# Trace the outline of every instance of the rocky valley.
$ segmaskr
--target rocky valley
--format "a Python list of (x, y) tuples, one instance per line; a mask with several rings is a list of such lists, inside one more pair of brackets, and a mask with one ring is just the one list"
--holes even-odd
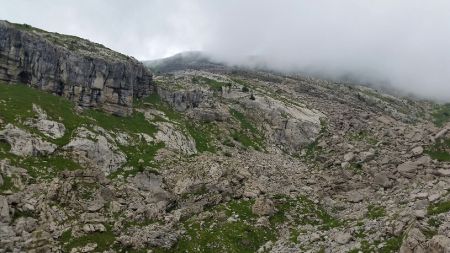
[(318, 79), (302, 75), (232, 67), (214, 63), (197, 55), (179, 56), (145, 64), (97, 44), (76, 37), (50, 33), (31, 27), (1, 21), (0, 26), (0, 182), (0, 252), (302, 252), (450, 252), (450, 124), (450, 106), (422, 100), (395, 96), (362, 85)]

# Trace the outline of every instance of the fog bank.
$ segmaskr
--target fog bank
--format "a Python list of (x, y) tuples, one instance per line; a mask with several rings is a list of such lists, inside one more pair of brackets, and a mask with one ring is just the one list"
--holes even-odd
[(450, 49), (450, 2), (437, 0), (432, 1), (404, 0), (389, 1), (349, 0), (336, 1), (330, 0), (304, 1), (233, 0), (227, 1), (201, 0), (109, 1), (105, 0), (59, 1), (13, 1), (1, 0), (0, 18), (21, 23), (27, 23), (47, 30), (73, 34), (93, 40), (142, 60), (159, 58), (187, 50), (200, 50), (208, 52), (216, 59), (232, 64), (251, 65), (262, 62), (271, 68), (284, 71), (305, 71), (338, 78), (347, 75), (367, 82), (388, 84), (397, 89), (427, 98), (450, 101)]

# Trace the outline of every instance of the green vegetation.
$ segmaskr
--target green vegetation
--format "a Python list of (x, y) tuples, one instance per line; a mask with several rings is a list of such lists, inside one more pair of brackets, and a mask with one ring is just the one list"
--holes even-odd
[(27, 168), (29, 175), (34, 178), (41, 178), (48, 179), (52, 178), (62, 171), (67, 170), (75, 170), (83, 168), (77, 163), (72, 160), (59, 155), (54, 155), (52, 156), (29, 157), (21, 160), (17, 156), (17, 160), (13, 160), (16, 164)]
[(3, 176), (2, 179), (3, 179), (3, 183), (0, 187), (0, 193), (6, 191), (11, 190), (9, 191), (14, 191), (15, 189), (14, 182), (13, 184), (12, 179), (11, 177)]
[(135, 112), (131, 115), (127, 117), (122, 117), (108, 114), (104, 112), (97, 110), (87, 110), (83, 115), (95, 120), (95, 124), (105, 129), (110, 130), (131, 133), (145, 133), (149, 135), (152, 135), (157, 132), (156, 126), (148, 122), (145, 118), (143, 114), (139, 112)]
[(161, 223), (160, 221), (152, 219), (145, 219), (143, 220), (126, 220), (123, 226), (124, 226), (125, 229), (133, 227), (144, 227), (152, 224)]
[(385, 216), (385, 208), (381, 206), (371, 205), (369, 205), (368, 208), (367, 217), (371, 219), (375, 219), (380, 218)]
[(446, 123), (450, 121), (450, 103), (446, 103), (448, 104), (441, 105), (436, 107), (436, 108), (432, 114), (434, 123), (439, 127), (441, 127)]
[(192, 78), (192, 83), (197, 84), (205, 84), (209, 86), (211, 90), (219, 92), (221, 92), (224, 86), (229, 86), (232, 84), (218, 81), (208, 78), (201, 76), (195, 76), (193, 77)]
[[(6, 122), (11, 123), (61, 147), (69, 142), (76, 129), (82, 126), (92, 130), (92, 125), (97, 125), (107, 130), (130, 134), (138, 139), (136, 133), (144, 133), (152, 136), (157, 131), (156, 126), (148, 122), (142, 113), (136, 112), (127, 117), (120, 117), (97, 110), (86, 110), (80, 114), (75, 113), (73, 104), (65, 98), (58, 96), (23, 85), (12, 85), (0, 84), (0, 114), (2, 119)], [(62, 171), (82, 169), (80, 165), (69, 159), (60, 155), (54, 155), (34, 157), (20, 157), (9, 153), (10, 147), (7, 143), (0, 141), (0, 159), (6, 158), (10, 160), (12, 165), (26, 168), (31, 177), (48, 179), (52, 178)], [(162, 148), (164, 144), (156, 143), (149, 145), (140, 139), (134, 140), (137, 145), (127, 147), (121, 146), (121, 150), (126, 154), (128, 159), (127, 166), (133, 166), (133, 171), (129, 171), (125, 174), (132, 174), (146, 166), (153, 165), (153, 159), (158, 149)], [(33, 103), (41, 107), (46, 112), (50, 119), (56, 120), (64, 124), (66, 128), (66, 132), (64, 136), (56, 140), (47, 137), (37, 130), (24, 124), (25, 120), (36, 116), (32, 109)], [(140, 159), (144, 162), (139, 163)]]
[(38, 218), (36, 213), (35, 213), (31, 211), (22, 211), (18, 209), (16, 209), (12, 218), (14, 219), (12, 220), (16, 220), (22, 217), (27, 217)]
[(352, 162), (348, 168), (350, 170), (357, 174), (362, 174), (363, 172), (363, 165), (359, 162)]
[[(200, 124), (193, 122), (189, 121), (183, 117), (180, 113), (172, 109), (168, 104), (163, 101), (158, 94), (154, 93), (149, 96), (143, 99), (135, 101), (135, 107), (143, 107), (149, 105), (154, 108), (158, 110), (163, 112), (168, 119), (176, 123), (194, 139), (196, 143), (196, 148), (198, 152), (215, 152), (216, 150), (213, 144), (213, 136), (218, 136), (217, 130), (214, 124), (210, 123), (204, 124)], [(159, 117), (155, 120), (160, 121), (167, 121), (161, 117)]]
[(84, 246), (89, 243), (95, 243), (98, 245), (94, 252), (102, 252), (112, 248), (115, 240), (115, 236), (112, 231), (110, 226), (106, 225), (106, 232), (95, 232), (79, 237), (73, 237), (71, 229), (66, 231), (60, 236), (59, 240), (63, 245), (63, 252), (70, 252), (72, 248), (80, 247)]
[[(49, 93), (31, 88), (25, 85), (2, 85), (0, 87), (0, 114), (5, 121), (12, 123), (21, 127), (59, 145), (63, 145), (67, 144), (75, 129), (83, 125), (95, 124), (108, 130), (112, 130), (130, 133), (146, 133), (152, 136), (156, 131), (156, 127), (146, 121), (142, 113), (134, 113), (130, 116), (126, 117), (120, 117), (96, 110), (86, 110), (80, 115), (75, 113), (72, 103), (65, 98), (53, 95)], [(45, 110), (49, 117), (64, 124), (66, 128), (66, 134), (61, 138), (55, 141), (49, 139), (32, 128), (24, 125), (23, 122), (26, 118), (30, 118), (36, 116), (32, 109), (33, 103), (38, 105)]]
[(294, 225), (303, 225), (308, 224), (320, 226), (322, 229), (327, 230), (331, 228), (338, 227), (342, 225), (343, 223), (332, 216), (324, 209), (319, 205), (314, 203), (314, 202), (303, 196), (295, 198), (291, 198), (283, 195), (275, 196), (275, 204), (277, 211), (270, 219), (271, 223), (276, 224), (282, 223), (287, 221), (287, 213), (292, 217)]
[[(376, 241), (371, 244), (366, 240), (361, 241), (361, 246), (360, 248), (349, 251), (349, 253), (356, 253), (360, 252), (367, 253), (371, 253), (375, 252), (382, 253), (393, 253), (398, 252), (402, 244), (404, 238), (403, 234), (399, 236), (395, 236), (388, 239), (383, 242), (379, 241)], [(382, 244), (381, 248), (379, 245)]]
[(36, 104), (46, 111), (47, 115), (52, 119), (58, 120), (66, 126), (66, 134), (60, 139), (54, 142), (61, 145), (68, 143), (70, 137), (72, 133), (80, 124), (87, 123), (87, 120), (77, 115), (73, 109), (73, 104), (66, 99), (40, 90), (33, 89), (25, 85), (12, 85), (0, 84), (0, 114), (5, 121), (17, 125), (22, 128), (26, 129), (45, 138), (42, 134), (31, 128), (24, 125), (23, 123), (26, 118), (30, 118), (36, 116), (32, 109), (32, 103)]
[(311, 143), (305, 148), (305, 152), (304, 157), (306, 160), (307, 161), (312, 161), (314, 162), (318, 156), (322, 153), (322, 147), (318, 146), (318, 144), (323, 137), (324, 137), (327, 132), (327, 123), (323, 120), (321, 120), (321, 128), (318, 137)]
[[(127, 163), (120, 169), (108, 176), (111, 178), (115, 178), (119, 175), (126, 177), (135, 175), (139, 172), (149, 171), (158, 174), (158, 170), (159, 164), (155, 163), (154, 158), (159, 149), (164, 148), (165, 144), (161, 142), (157, 143), (148, 144), (143, 140), (139, 140), (137, 145), (127, 146), (120, 146), (121, 150), (126, 154), (127, 158)], [(123, 169), (127, 167), (127, 170)]]
[(261, 150), (264, 146), (264, 140), (261, 133), (259, 131), (247, 118), (244, 114), (236, 110), (231, 108), (230, 111), (231, 115), (240, 123), (241, 130), (232, 132), (231, 137), (236, 141), (240, 143), (244, 146), (248, 148), (248, 147), (252, 147), (256, 150)]
[(378, 139), (377, 141), (368, 131), (358, 131), (360, 132), (352, 133), (349, 135), (349, 139), (355, 141), (360, 141), (358, 142), (364, 141), (368, 143), (369, 144), (374, 145), (378, 143)]
[(191, 219), (186, 221), (183, 225), (187, 232), (176, 245), (174, 248), (167, 251), (162, 250), (157, 252), (233, 252), (245, 253), (255, 252), (265, 243), (270, 240), (275, 240), (276, 236), (272, 230), (255, 226), (257, 217), (252, 213), (251, 208), (253, 201), (233, 200), (228, 203), (216, 206), (210, 210), (213, 213), (224, 212), (228, 216), (232, 216), (237, 217), (235, 221), (227, 221), (226, 218), (222, 219), (218, 219), (208, 218), (204, 221), (200, 221)]
[(442, 202), (433, 203), (428, 206), (428, 215), (436, 215), (441, 213), (445, 213), (450, 211), (450, 201), (440, 201)]
[(259, 133), (257, 129), (247, 118), (244, 114), (234, 109), (230, 109), (230, 112), (233, 117), (238, 120), (243, 128), (248, 130), (252, 133), (256, 134), (260, 134)]
[(434, 217), (432, 217), (428, 219), (428, 225), (432, 227), (437, 228), (442, 224), (442, 221), (441, 221)]
[(212, 153), (216, 152), (216, 149), (212, 142), (213, 135), (217, 135), (215, 128), (214, 130), (214, 125), (210, 123), (208, 124), (196, 124), (192, 122), (186, 122), (185, 125), (187, 131), (190, 135), (195, 140), (196, 146), (197, 151), (201, 153), (201, 152), (205, 152), (207, 151)]
[(450, 152), (449, 154), (450, 146), (450, 139), (440, 139), (442, 140), (437, 140), (434, 144), (426, 148), (425, 153), (427, 154), (433, 159), (440, 161), (450, 161)]

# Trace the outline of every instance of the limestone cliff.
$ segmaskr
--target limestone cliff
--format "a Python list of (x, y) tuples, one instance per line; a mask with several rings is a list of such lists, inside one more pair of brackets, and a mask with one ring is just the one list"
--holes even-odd
[(0, 21), (0, 80), (12, 83), (23, 83), (69, 98), (84, 107), (99, 107), (109, 112), (120, 115), (128, 115), (131, 111), (133, 97), (140, 97), (150, 92), (151, 88), (152, 74), (140, 63), (134, 59), (113, 51), (101, 45), (77, 37), (48, 32), (26, 25), (13, 24), (6, 21)]

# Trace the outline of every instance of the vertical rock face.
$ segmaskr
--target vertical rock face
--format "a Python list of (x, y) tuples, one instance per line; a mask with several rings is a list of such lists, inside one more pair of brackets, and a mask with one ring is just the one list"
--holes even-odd
[(6, 21), (0, 21), (0, 81), (15, 83), (24, 83), (69, 98), (84, 107), (99, 107), (109, 112), (120, 115), (130, 114), (133, 97), (140, 97), (150, 92), (152, 77), (150, 72), (140, 63), (134, 59), (113, 51), (101, 45), (77, 37), (46, 32), (42, 30), (25, 25), (12, 24)]

